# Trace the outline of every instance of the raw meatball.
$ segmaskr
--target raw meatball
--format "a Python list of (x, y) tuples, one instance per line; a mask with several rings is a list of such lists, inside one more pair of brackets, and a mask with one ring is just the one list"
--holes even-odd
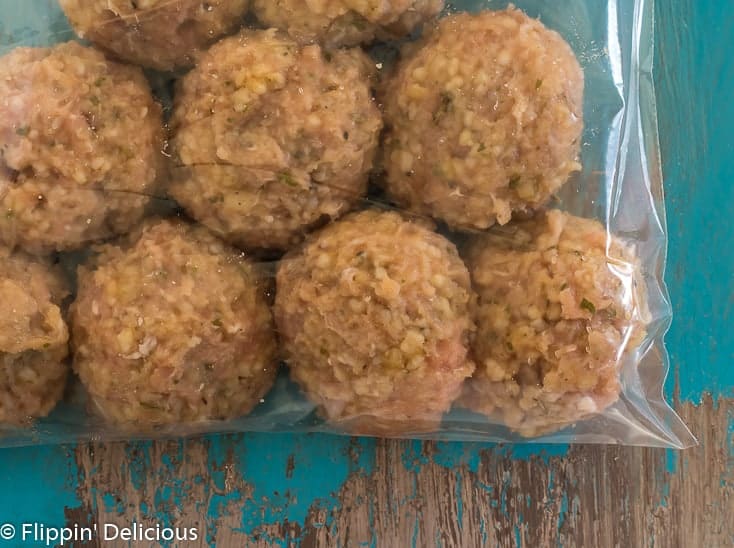
[(74, 366), (98, 410), (104, 417), (129, 429), (144, 429), (162, 425), (238, 417), (249, 412), (272, 385), (276, 374), (275, 341), (271, 315), (264, 296), (264, 285), (255, 268), (241, 253), (227, 246), (203, 228), (172, 221), (159, 221), (121, 245), (104, 245), (94, 267), (80, 267), (78, 296), (72, 307), (71, 321), (75, 351)]
[(355, 45), (372, 42), (376, 39), (386, 40), (395, 39), (406, 36), (440, 13), (444, 5), (445, 0), (253, 0), (253, 11), (264, 24), (287, 30), (289, 34), (301, 43), (320, 42), (330, 47)]
[(25, 424), (31, 419), (46, 416), (62, 397), (69, 367), (65, 361), (68, 351), (68, 330), (60, 309), (61, 302), (69, 292), (59, 271), (44, 260), (32, 258), (20, 252), (13, 253), (0, 247), (0, 423)]
[(49, 49), (19, 48), (0, 59), (0, 196), (0, 243), (11, 246), (18, 245), (33, 253), (75, 249), (89, 242), (127, 231), (141, 219), (162, 169), (163, 132), (160, 107), (153, 99), (141, 70), (107, 61), (98, 51), (70, 42)]
[(60, 0), (60, 4), (79, 36), (88, 39), (123, 60), (155, 69), (167, 71), (192, 66), (198, 54), (219, 38), (239, 27), (248, 8), (249, 0)]
[(648, 317), (646, 294), (635, 254), (612, 236), (608, 243), (605, 229), (597, 222), (552, 210), (531, 220), (510, 225), (478, 237), (470, 247), (467, 263), (479, 298), (476, 317), (478, 330), (473, 349), (478, 369), (467, 385), (464, 402), (471, 409), (496, 417), (525, 436), (533, 436), (558, 429), (603, 410), (617, 400), (620, 392), (619, 374), (624, 355), (637, 347), (643, 338)]
[(348, 217), (329, 226), (309, 240), (303, 248), (286, 256), (278, 268), (275, 314), (283, 348), (294, 379), (320, 408), (327, 419), (354, 433), (393, 435), (437, 429), (442, 415), (460, 393), (462, 383), (475, 367), (467, 357), (469, 341), (473, 326), (469, 313), (471, 294), (469, 275), (453, 244), (424, 226), (404, 219), (395, 212), (365, 211)]
[(506, 224), (514, 211), (532, 210), (543, 204), (580, 166), (578, 158), (582, 128), (583, 73), (569, 45), (556, 33), (513, 7), (504, 11), (486, 11), (479, 14), (460, 14), (443, 19), (419, 46), (410, 45), (385, 91), (385, 121), (389, 131), (385, 140), (384, 162), (387, 173), (387, 191), (394, 200), (415, 212), (437, 217), (458, 230), (485, 229), (496, 223)]
[(178, 165), (170, 193), (193, 217), (232, 243), (248, 248), (283, 249), (300, 240), (309, 228), (345, 213), (365, 192), (381, 128), (381, 117), (370, 93), (368, 57), (358, 50), (325, 53), (316, 45), (300, 47), (274, 30), (248, 31), (215, 45), (188, 76), (184, 78), (178, 92), (172, 121), (174, 158)]

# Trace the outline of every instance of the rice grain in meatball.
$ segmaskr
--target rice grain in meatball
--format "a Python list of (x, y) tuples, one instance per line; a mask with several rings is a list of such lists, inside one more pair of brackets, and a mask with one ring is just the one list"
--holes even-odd
[(602, 411), (618, 399), (620, 391), (620, 368), (626, 355), (637, 347), (644, 336), (648, 315), (645, 290), (634, 252), (612, 236), (607, 257), (607, 233), (598, 222), (551, 210), (531, 220), (512, 224), (476, 238), (469, 250), (467, 262), (478, 297), (477, 314), (477, 334), (473, 348), (478, 368), (467, 386), (463, 402), (467, 407), (501, 420), (524, 436), (534, 436), (558, 429)]
[(193, 217), (230, 242), (246, 248), (286, 249), (315, 225), (345, 213), (364, 195), (381, 128), (381, 117), (370, 94), (368, 57), (359, 50), (342, 50), (327, 54), (316, 45), (301, 47), (276, 31), (244, 31), (240, 36), (228, 38), (213, 47), (194, 70), (183, 79), (176, 99), (172, 122), (172, 145), (176, 167), (170, 193)]
[(75, 352), (74, 366), (98, 411), (105, 417), (127, 429), (144, 429), (171, 424), (234, 418), (248, 413), (269, 389), (276, 375), (275, 340), (271, 315), (264, 296), (264, 285), (254, 266), (239, 252), (230, 248), (203, 228), (172, 221), (160, 221), (146, 227), (128, 242), (103, 246), (92, 267), (80, 267), (78, 296), (72, 307), (71, 320)]
[(301, 43), (318, 42), (330, 47), (341, 46), (353, 46), (372, 42), (377, 39), (384, 40), (396, 39), (406, 36), (439, 14), (445, 5), (443, 0), (253, 0), (253, 11), (264, 24), (286, 30), (293, 37)]
[(249, 0), (60, 0), (61, 6), (78, 34), (125, 61), (159, 70), (168, 71), (193, 65), (198, 54), (222, 36), (236, 30), (240, 25), (249, 6)]
[(128, 231), (141, 219), (162, 171), (163, 131), (160, 106), (154, 101), (145, 78), (139, 69), (110, 62), (98, 51), (70, 42), (50, 48), (18, 48), (0, 59), (0, 141), (4, 144), (0, 161), (0, 243), (10, 246), (18, 245), (34, 254), (78, 248), (90, 242)]
[(394, 212), (365, 211), (348, 217), (325, 228), (308, 240), (303, 249), (292, 252), (281, 261), (278, 271), (275, 315), (283, 349), (294, 379), (329, 420), (354, 433), (392, 435), (437, 429), (442, 414), (459, 394), (462, 382), (472, 373), (474, 366), (466, 356), (473, 325), (468, 311), (472, 296), (468, 273), (453, 244), (419, 223), (407, 221)]
[(60, 309), (61, 303), (69, 292), (59, 270), (45, 260), (31, 257), (21, 252), (11, 252), (7, 249), (0, 248), (0, 423), (25, 424), (31, 419), (46, 416), (62, 397), (69, 368), (65, 360), (68, 352), (68, 330)]
[(476, 14), (461, 14), (447, 17), (419, 44), (406, 45), (405, 55), (385, 89), (385, 121), (389, 131), (386, 136), (384, 155), (388, 192), (399, 204), (416, 212), (439, 218), (457, 230), (485, 229), (496, 223), (507, 224), (512, 213), (532, 210), (543, 204), (580, 166), (578, 159), (582, 128), (583, 74), (572, 50), (560, 35), (515, 8), (502, 11), (487, 11)]

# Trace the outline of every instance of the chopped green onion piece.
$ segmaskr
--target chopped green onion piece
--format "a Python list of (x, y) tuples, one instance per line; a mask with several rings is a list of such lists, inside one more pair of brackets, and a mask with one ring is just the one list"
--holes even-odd
[(580, 307), (588, 311), (593, 315), (596, 311), (594, 304), (585, 298), (583, 298), (580, 304)]

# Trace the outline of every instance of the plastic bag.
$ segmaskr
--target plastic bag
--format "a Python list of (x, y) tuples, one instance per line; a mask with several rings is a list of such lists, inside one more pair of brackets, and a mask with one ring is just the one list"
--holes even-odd
[[(419, 0), (398, 15), (340, 11), (330, 20), (332, 4), (312, 19), (299, 19), (305, 7), (275, 9), (264, 0), (251, 6), (257, 17), (276, 25), (291, 19), (298, 40), (321, 39), (331, 46), (370, 42), (371, 61), (357, 53), (298, 46), (277, 32), (241, 40), (267, 44), (259, 53), (214, 43), (241, 27), (258, 25), (243, 2), (163, 3), (102, 9), (100, 26), (75, 0), (65, 0), (67, 11), (84, 37), (106, 46), (108, 55), (148, 65), (145, 74), (163, 108), (175, 144), (145, 121), (161, 116), (160, 107), (138, 95), (146, 85), (135, 68), (104, 74), (102, 55), (71, 45), (65, 54), (87, 59), (79, 64), (48, 63), (45, 84), (58, 92), (85, 81), (86, 112), (68, 110), (62, 101), (45, 120), (38, 89), (26, 87), (24, 66), (38, 60), (27, 50), (5, 68), (2, 178), (0, 184), (4, 236), (31, 254), (48, 254), (61, 239), (73, 243), (41, 260), (3, 250), (0, 281), (8, 322), (1, 321), (0, 352), (7, 379), (3, 406), (42, 417), (27, 423), (3, 426), (0, 446), (235, 431), (330, 432), (451, 440), (612, 443), (683, 448), (696, 442), (662, 396), (669, 361), (662, 341), (672, 316), (664, 281), (666, 234), (652, 73), (653, 9), (651, 0), (517, 1), (516, 7), (566, 39), (584, 72), (580, 169), (552, 195), (549, 211), (508, 213), (496, 199), (486, 241), (483, 226), (461, 226), (474, 210), (448, 195), (433, 200), (437, 221), (419, 207), (394, 215), (396, 204), (429, 199), (408, 189), (385, 194), (378, 169), (368, 196), (349, 202), (339, 187), (321, 196), (338, 215), (350, 208), (371, 210), (316, 228), (330, 214), (323, 204), (277, 202), (290, 217), (307, 216), (313, 232), (302, 245), (272, 219), (216, 217), (233, 200), (252, 199), (272, 208), (266, 197), (212, 192), (213, 187), (228, 188), (250, 150), (261, 150), (280, 128), (264, 119), (251, 134), (237, 128), (256, 96), (285, 92), (274, 65), (296, 63), (305, 87), (317, 82), (324, 97), (321, 112), (345, 113), (370, 92), (361, 82), (372, 79), (384, 111), (404, 89), (390, 84), (395, 63), (408, 63), (409, 45), (399, 60), (399, 42), (441, 5)], [(109, 214), (101, 221), (92, 215), (80, 229), (64, 215), (89, 199), (38, 192), (38, 203), (8, 202), (9, 189), (21, 178), (65, 177), (83, 183), (105, 168), (89, 135), (98, 140), (104, 131), (124, 132), (123, 140), (104, 134), (122, 161), (93, 192)], [(0, 52), (6, 56), (21, 46), (48, 47), (76, 38), (56, 0), (0, 1)], [(387, 119), (381, 154), (374, 139), (383, 124), (374, 102), (339, 137), (359, 151), (373, 147), (371, 153), (329, 163), (347, 185), (353, 164), (375, 158), (375, 165), (405, 164), (406, 177), (415, 172), (397, 133), (410, 134), (414, 126)], [(77, 151), (39, 160), (23, 143), (39, 123), (63, 129), (81, 144)], [(441, 93), (424, 129), (442, 143), (442, 131), (460, 109), (459, 96)], [(58, 302), (71, 323), (76, 375), (70, 375), (62, 400), (44, 417), (65, 386), (60, 365), (68, 334), (47, 300)], [(185, 221), (162, 223), (142, 219), (141, 211), (160, 217), (185, 217), (165, 191), (169, 188), (188, 214), (252, 253), (236, 255), (207, 230)], [(299, 172), (250, 169), (248, 177), (297, 191), (304, 182)], [(236, 88), (225, 100), (233, 116), (217, 118), (221, 135), (187, 131), (220, 108), (220, 85)], [(440, 16), (508, 8), (506, 2), (466, 0), (449, 5)], [(554, 60), (546, 77), (527, 83), (538, 95), (573, 78)], [(325, 138), (320, 149), (293, 140), (291, 154), (323, 158), (337, 146)], [(57, 215), (39, 214), (22, 233), (13, 216), (40, 208), (57, 208)], [(172, 317), (168, 336), (147, 325), (146, 315)], [(55, 278), (43, 269), (64, 269), (75, 304)], [(521, 197), (529, 180), (510, 173), (508, 186)], [(14, 348), (14, 330), (37, 334), (26, 347)], [(469, 138), (460, 145), (480, 156), (489, 145)], [(217, 82), (216, 62), (228, 68), (237, 81)], [(145, 185), (155, 169), (164, 174), (162, 191)], [(319, 126), (326, 118), (291, 118), (289, 124)], [(293, 365), (293, 383), (286, 367), (273, 365), (278, 351)], [(273, 299), (280, 343), (268, 322)], [(158, 143), (162, 158), (145, 159), (151, 143)], [(329, 179), (317, 169), (309, 174), (311, 183)], [(157, 266), (170, 260), (182, 271), (173, 273)], [(271, 245), (292, 250), (284, 259), (270, 249)], [(436, 73), (457, 77), (449, 62)], [(304, 89), (292, 87), (294, 110)], [(537, 295), (548, 301), (543, 312), (534, 305)], [(184, 74), (196, 62), (198, 75)], [(574, 102), (565, 94), (557, 105)]]

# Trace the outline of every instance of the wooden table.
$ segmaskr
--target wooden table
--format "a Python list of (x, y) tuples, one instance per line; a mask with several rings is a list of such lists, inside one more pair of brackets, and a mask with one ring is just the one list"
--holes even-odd
[(734, 3), (723, 0), (657, 1), (656, 75), (670, 235), (670, 253), (667, 277), (677, 317), (667, 339), (674, 367), (667, 386), (681, 414), (702, 444), (684, 452), (611, 447), (526, 446), (502, 447), (470, 443), (459, 444), (380, 441), (312, 435), (252, 435), (218, 436), (179, 442), (120, 443), (4, 450), (0, 453), (0, 523), (40, 522), (50, 526), (108, 524), (128, 526), (133, 522), (198, 528), (199, 539), (180, 546), (325, 546), (364, 547), (453, 546), (717, 547), (734, 546), (734, 254), (734, 60)]

